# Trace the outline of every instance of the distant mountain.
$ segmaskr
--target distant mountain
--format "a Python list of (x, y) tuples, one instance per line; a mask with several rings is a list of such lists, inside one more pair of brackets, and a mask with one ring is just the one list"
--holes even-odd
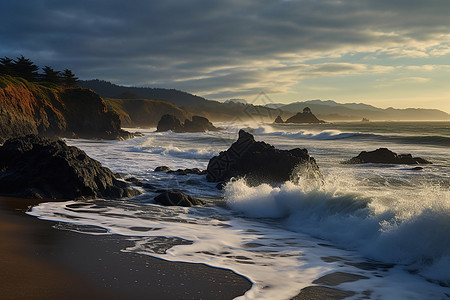
[(207, 104), (209, 102), (216, 102), (185, 92), (173, 89), (152, 88), (140, 87), (128, 87), (116, 85), (106, 81), (96, 79), (94, 80), (87, 80), (78, 82), (80, 86), (91, 89), (98, 93), (102, 97), (106, 98), (125, 99), (150, 99), (167, 101), (179, 106)]
[[(450, 115), (442, 111), (435, 109), (425, 109), (419, 108), (397, 109), (391, 108), (383, 109), (361, 103), (346, 103), (342, 104), (331, 100), (321, 101), (323, 100), (308, 100), (310, 101), (296, 102), (280, 106), (275, 104), (278, 109), (291, 113), (296, 113), (302, 111), (305, 107), (309, 107), (316, 115), (322, 119), (329, 120), (360, 120), (363, 118), (367, 118), (371, 120), (450, 120)], [(268, 107), (275, 107), (272, 105)]]

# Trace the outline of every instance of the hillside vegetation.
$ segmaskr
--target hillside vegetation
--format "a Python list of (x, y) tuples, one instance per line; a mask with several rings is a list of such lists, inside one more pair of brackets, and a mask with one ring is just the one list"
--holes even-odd
[(130, 137), (128, 133), (121, 130), (119, 117), (116, 113), (108, 111), (106, 104), (97, 94), (90, 90), (78, 87), (65, 87), (49, 83), (34, 83), (21, 78), (2, 75), (0, 79), (0, 144), (9, 138), (29, 134), (37, 134), (49, 136), (114, 139)]
[[(172, 103), (190, 115), (196, 115), (205, 117), (212, 121), (217, 122), (226, 121), (230, 122), (234, 121), (236, 122), (249, 120), (271, 122), (279, 114), (279, 110), (261, 106), (257, 106), (233, 101), (226, 103), (210, 100), (181, 91), (173, 89), (153, 88), (131, 87), (120, 86), (100, 80), (79, 81), (79, 85), (93, 90), (101, 96), (105, 98), (124, 99), (129, 100), (150, 99), (163, 101)], [(120, 112), (111, 106), (116, 111), (120, 114)], [(122, 115), (124, 121), (126, 116)]]
[(176, 116), (179, 119), (184, 120), (190, 118), (191, 114), (175, 105), (166, 101), (143, 99), (119, 99), (105, 98), (105, 101), (109, 109), (117, 113), (119, 116), (123, 127), (155, 127), (163, 115), (168, 114)]

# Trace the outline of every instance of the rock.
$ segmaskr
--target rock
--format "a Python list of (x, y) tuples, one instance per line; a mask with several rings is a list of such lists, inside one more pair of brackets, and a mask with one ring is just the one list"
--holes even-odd
[(322, 177), (314, 158), (308, 155), (308, 150), (297, 148), (290, 150), (279, 150), (264, 142), (256, 142), (251, 134), (243, 130), (239, 130), (239, 139), (227, 150), (212, 158), (209, 162), (207, 169), (207, 180), (214, 182), (227, 181), (233, 177), (245, 177), (248, 183), (254, 185), (262, 183), (278, 183), (290, 180), (294, 169), (310, 177), (311, 173)]
[(183, 128), (185, 132), (199, 132), (214, 131), (218, 131), (219, 129), (214, 126), (207, 118), (198, 116), (193, 116), (191, 121), (187, 119), (185, 120), (184, 124), (184, 128)]
[(295, 115), (285, 121), (285, 123), (326, 123), (322, 120), (319, 120), (311, 111), (309, 107), (305, 107), (302, 113), (299, 112)]
[(154, 172), (167, 172), (171, 170), (169, 167), (165, 166), (157, 166), (159, 167), (155, 168)]
[(284, 122), (280, 115), (278, 115), (274, 121), (274, 123), (284, 123)]
[(423, 170), (423, 167), (413, 167), (415, 168), (412, 168), (410, 169), (414, 171)]
[(166, 206), (177, 206), (190, 207), (198, 205), (204, 205), (204, 203), (200, 200), (187, 195), (179, 191), (165, 191), (160, 194), (154, 198), (155, 202)]
[(174, 173), (178, 175), (186, 175), (191, 174), (200, 175), (204, 175), (206, 174), (206, 170), (199, 170), (198, 168), (195, 168), (191, 169), (179, 169), (175, 171), (171, 170), (167, 171), (167, 173)]
[(162, 132), (170, 130), (174, 132), (182, 132), (183, 125), (181, 124), (180, 120), (175, 117), (176, 116), (165, 114), (167, 115), (163, 115), (157, 125), (157, 130), (158, 132)]
[(115, 199), (125, 197), (130, 197), (140, 194), (137, 190), (130, 188), (126, 182), (119, 181), (110, 170), (104, 167), (97, 161), (92, 159), (83, 151), (75, 147), (67, 146), (62, 140), (52, 140), (34, 135), (29, 135), (23, 137), (8, 139), (0, 149), (0, 194), (19, 197), (34, 198), (75, 199), (87, 199), (98, 198)]
[(171, 130), (171, 131), (180, 133), (189, 132), (198, 132), (213, 131), (217, 131), (221, 129), (216, 127), (207, 119), (203, 117), (197, 116), (193, 116), (191, 120), (186, 119), (183, 125), (179, 119), (172, 115), (167, 114), (162, 116), (162, 117), (158, 123), (157, 127), (157, 131), (159, 132)]
[(380, 148), (373, 151), (365, 152), (367, 151), (362, 151), (358, 156), (354, 157), (347, 161), (342, 163), (349, 164), (376, 163), (395, 164), (432, 164), (428, 161), (419, 157), (414, 157), (410, 154), (400, 154), (398, 155), (386, 148)]

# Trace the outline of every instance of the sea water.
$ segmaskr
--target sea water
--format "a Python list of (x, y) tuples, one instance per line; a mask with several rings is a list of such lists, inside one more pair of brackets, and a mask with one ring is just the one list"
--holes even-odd
[[(219, 132), (191, 133), (156, 132), (152, 129), (140, 130), (144, 136), (125, 141), (66, 140), (68, 144), (78, 147), (110, 169), (127, 177), (135, 177), (160, 189), (177, 189), (208, 203), (203, 207), (164, 207), (153, 203), (155, 193), (143, 190), (143, 194), (134, 198), (114, 201), (98, 200), (82, 202), (78, 201), (42, 203), (28, 213), (43, 219), (57, 221), (60, 229), (74, 230), (88, 234), (120, 234), (128, 237), (135, 245), (122, 251), (149, 255), (167, 260), (200, 263), (232, 270), (252, 281), (253, 286), (241, 299), (290, 299), (323, 275), (338, 272), (350, 273), (368, 277), (354, 282), (341, 283), (333, 288), (356, 292), (352, 299), (358, 299), (369, 296), (373, 299), (447, 299), (450, 294), (450, 122), (379, 122), (361, 123), (295, 124), (217, 124), (225, 129)], [(287, 182), (274, 186), (265, 184), (255, 187), (248, 186), (243, 179), (230, 182), (223, 191), (218, 190), (215, 183), (208, 183), (204, 175), (177, 175), (154, 171), (155, 167), (164, 165), (173, 169), (195, 168), (206, 169), (209, 159), (228, 148), (237, 138), (237, 131), (243, 128), (254, 134), (256, 140), (267, 142), (281, 149), (306, 148), (316, 160), (324, 176), (324, 183), (319, 183), (300, 178), (297, 183)], [(430, 160), (434, 164), (422, 166), (423, 170), (411, 170), (415, 166), (380, 164), (347, 165), (341, 163), (363, 151), (370, 151), (384, 146), (397, 153), (408, 153)]]

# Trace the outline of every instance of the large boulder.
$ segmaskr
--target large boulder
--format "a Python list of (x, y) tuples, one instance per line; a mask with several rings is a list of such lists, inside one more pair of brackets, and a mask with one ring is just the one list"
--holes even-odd
[(308, 151), (304, 149), (297, 148), (289, 150), (280, 150), (267, 143), (255, 141), (253, 135), (243, 130), (239, 130), (239, 139), (227, 150), (212, 158), (209, 162), (207, 169), (207, 181), (217, 182), (226, 181), (232, 178), (246, 177), (248, 183), (254, 185), (262, 183), (278, 183), (291, 180), (295, 169), (296, 172), (302, 172), (309, 177), (312, 173), (321, 177), (320, 171), (313, 157), (309, 156)]
[(200, 132), (211, 131), (215, 131), (220, 130), (214, 126), (207, 118), (199, 116), (193, 116), (191, 120), (186, 119), (184, 123), (184, 131), (187, 132)]
[(428, 161), (419, 157), (414, 157), (410, 154), (398, 154), (393, 152), (386, 148), (380, 148), (373, 151), (365, 152), (367, 151), (362, 151), (358, 156), (354, 157), (349, 160), (343, 163), (350, 164), (374, 163), (397, 164), (432, 164)]
[(204, 205), (204, 203), (200, 200), (187, 195), (179, 191), (164, 191), (154, 198), (155, 202), (166, 206), (178, 206), (189, 207), (199, 205)]
[(326, 123), (322, 120), (319, 120), (311, 111), (309, 107), (304, 107), (303, 112), (299, 112), (295, 115), (289, 118), (284, 122), (286, 123)]
[(158, 121), (157, 130), (159, 132), (166, 131), (170, 130), (174, 132), (184, 133), (185, 132), (197, 132), (216, 131), (221, 129), (216, 127), (207, 119), (203, 117), (197, 116), (193, 116), (191, 120), (186, 119), (183, 125), (178, 118), (172, 115), (167, 114), (163, 115), (159, 122)]
[(68, 146), (61, 140), (52, 140), (34, 135), (8, 139), (0, 148), (0, 194), (19, 197), (34, 198), (75, 199), (84, 199), (99, 198), (114, 199), (134, 196), (140, 193), (133, 189), (125, 182), (117, 180), (112, 172), (90, 157), (83, 151), (75, 147)]
[(182, 132), (183, 125), (181, 123), (179, 119), (172, 115), (166, 114), (167, 115), (163, 115), (157, 125), (157, 130), (158, 132), (162, 132), (170, 130), (174, 132)]

